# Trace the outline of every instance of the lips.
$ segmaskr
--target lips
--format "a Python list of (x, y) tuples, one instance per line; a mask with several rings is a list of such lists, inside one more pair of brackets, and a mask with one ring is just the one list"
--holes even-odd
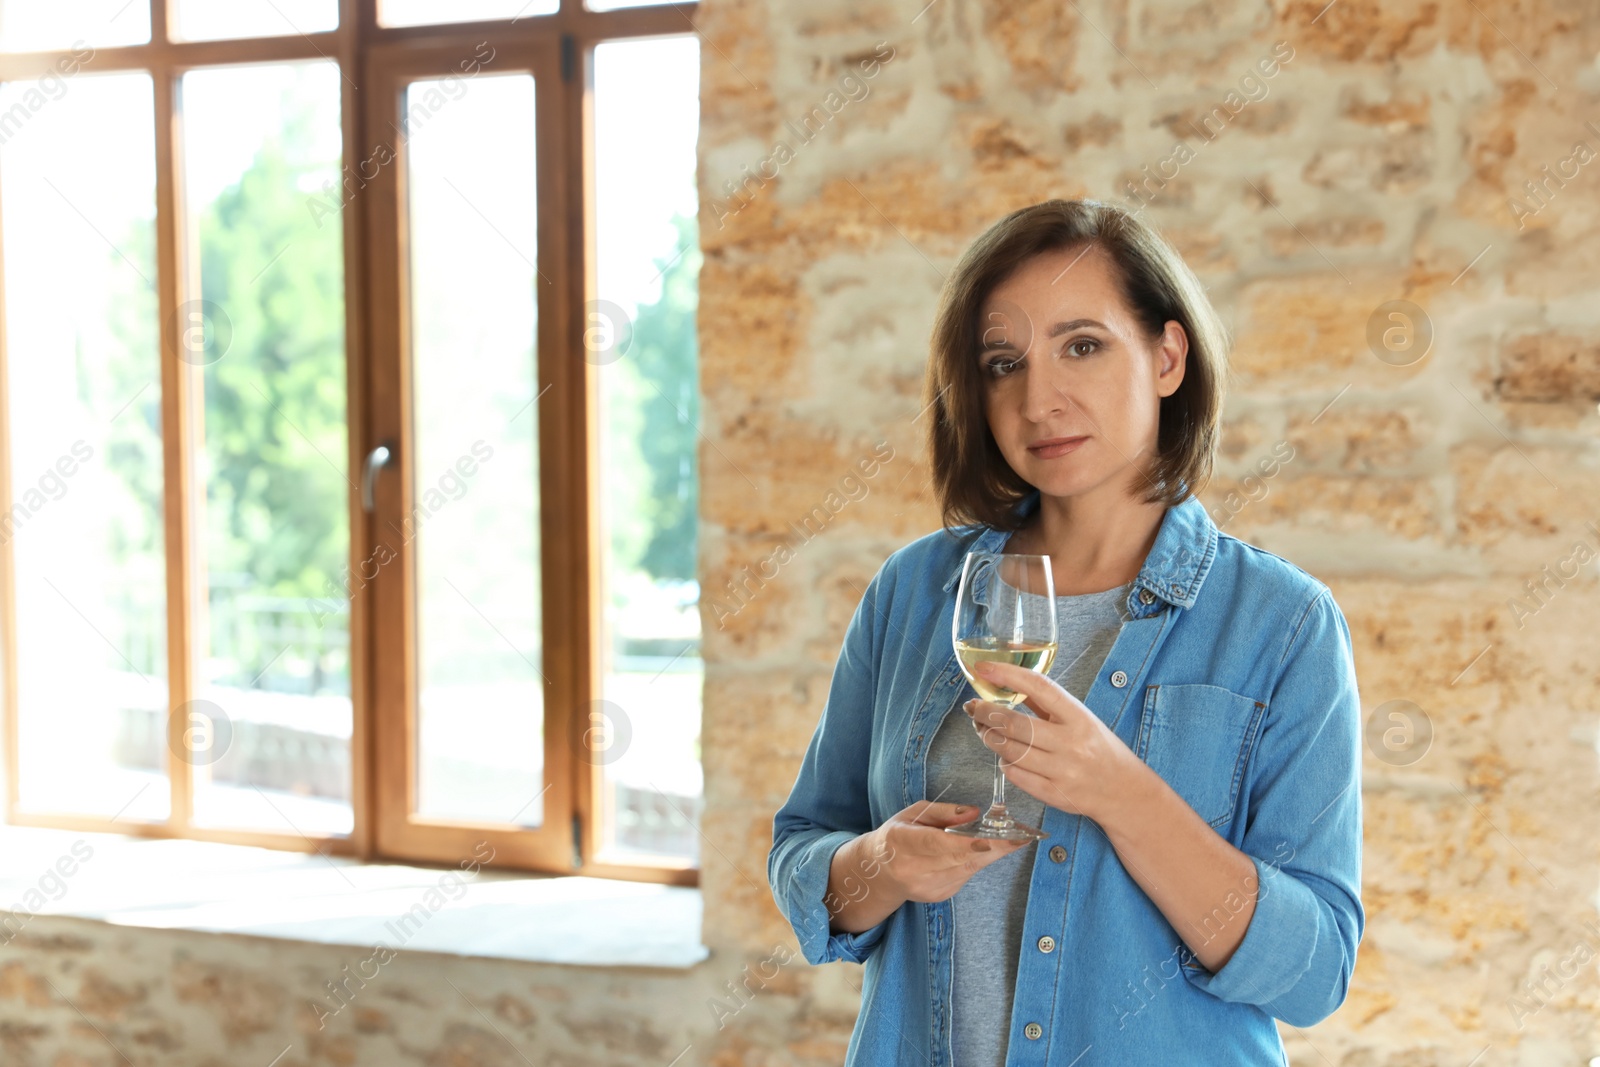
[(1067, 454), (1075, 450), (1088, 440), (1087, 435), (1069, 438), (1056, 438), (1046, 442), (1028, 446), (1029, 452), (1039, 458), (1053, 458)]

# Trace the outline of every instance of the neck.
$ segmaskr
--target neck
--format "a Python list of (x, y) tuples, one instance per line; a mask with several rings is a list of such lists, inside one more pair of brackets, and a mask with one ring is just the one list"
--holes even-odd
[(1101, 592), (1127, 583), (1136, 578), (1155, 540), (1168, 505), (1146, 503), (1126, 487), (1109, 482), (1085, 493), (1061, 498), (1041, 492), (1038, 507), (1027, 525), (1010, 538), (1004, 551), (1050, 555), (1056, 594), (1062, 596)]

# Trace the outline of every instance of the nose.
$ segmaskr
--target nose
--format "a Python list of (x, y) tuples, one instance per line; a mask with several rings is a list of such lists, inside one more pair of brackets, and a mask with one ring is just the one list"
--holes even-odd
[(1024, 415), (1031, 421), (1038, 423), (1048, 421), (1066, 408), (1068, 401), (1058, 387), (1050, 360), (1047, 341), (1042, 340), (1032, 348), (1046, 350), (1029, 352), (1023, 368), (1025, 379)]

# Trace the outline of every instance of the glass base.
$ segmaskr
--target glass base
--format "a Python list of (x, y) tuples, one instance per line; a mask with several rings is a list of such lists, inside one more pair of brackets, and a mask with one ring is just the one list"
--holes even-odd
[(993, 811), (972, 822), (944, 828), (945, 832), (981, 839), (1017, 841), (1032, 841), (1041, 840), (1049, 836), (1045, 831), (1019, 822), (1005, 815), (995, 819)]

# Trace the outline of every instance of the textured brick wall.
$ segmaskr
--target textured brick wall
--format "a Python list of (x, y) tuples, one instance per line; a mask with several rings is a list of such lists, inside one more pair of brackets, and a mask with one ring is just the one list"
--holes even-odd
[[(0, 952), (0, 1064), (11, 1067), (507, 1067), (533, 1063), (541, 1067), (665, 1067), (688, 1046), (707, 1047), (696, 1030), (716, 1030), (705, 1004), (719, 992), (709, 985), (717, 971), (704, 966), (698, 975), (619, 968), (548, 966), (402, 952), (374, 960), (371, 950), (199, 933), (120, 928), (96, 922), (40, 916)], [(343, 987), (337, 997), (327, 989), (330, 982)]]
[[(770, 828), (821, 708), (845, 622), (883, 557), (938, 524), (922, 457), (919, 388), (937, 285), (970, 239), (1006, 210), (1050, 196), (1089, 195), (1140, 203), (1189, 258), (1238, 337), (1221, 476), (1203, 498), (1226, 529), (1297, 561), (1331, 584), (1352, 625), (1364, 706), (1378, 725), (1366, 763), (1368, 929), (1347, 1006), (1313, 1031), (1284, 1030), (1295, 1064), (1581, 1066), (1600, 1053), (1596, 723), (1600, 694), (1596, 574), (1600, 569), (1600, 147), (1600, 7), (1573, 1), (1194, 3), (702, 0), (702, 353), (707, 444), (701, 450), (706, 648), (706, 937), (714, 956), (686, 976), (404, 956), (322, 1032), (300, 1001), (363, 952), (39, 919), (0, 955), (0, 1061), (82, 1067), (119, 1063), (178, 1065), (278, 1065), (668, 1065), (837, 1065), (856, 1011), (859, 968), (801, 963), (764, 883)], [(1390, 301), (1408, 301), (1430, 344), (1373, 345), (1374, 317)], [(1427, 751), (1384, 730), (1411, 722)]]

